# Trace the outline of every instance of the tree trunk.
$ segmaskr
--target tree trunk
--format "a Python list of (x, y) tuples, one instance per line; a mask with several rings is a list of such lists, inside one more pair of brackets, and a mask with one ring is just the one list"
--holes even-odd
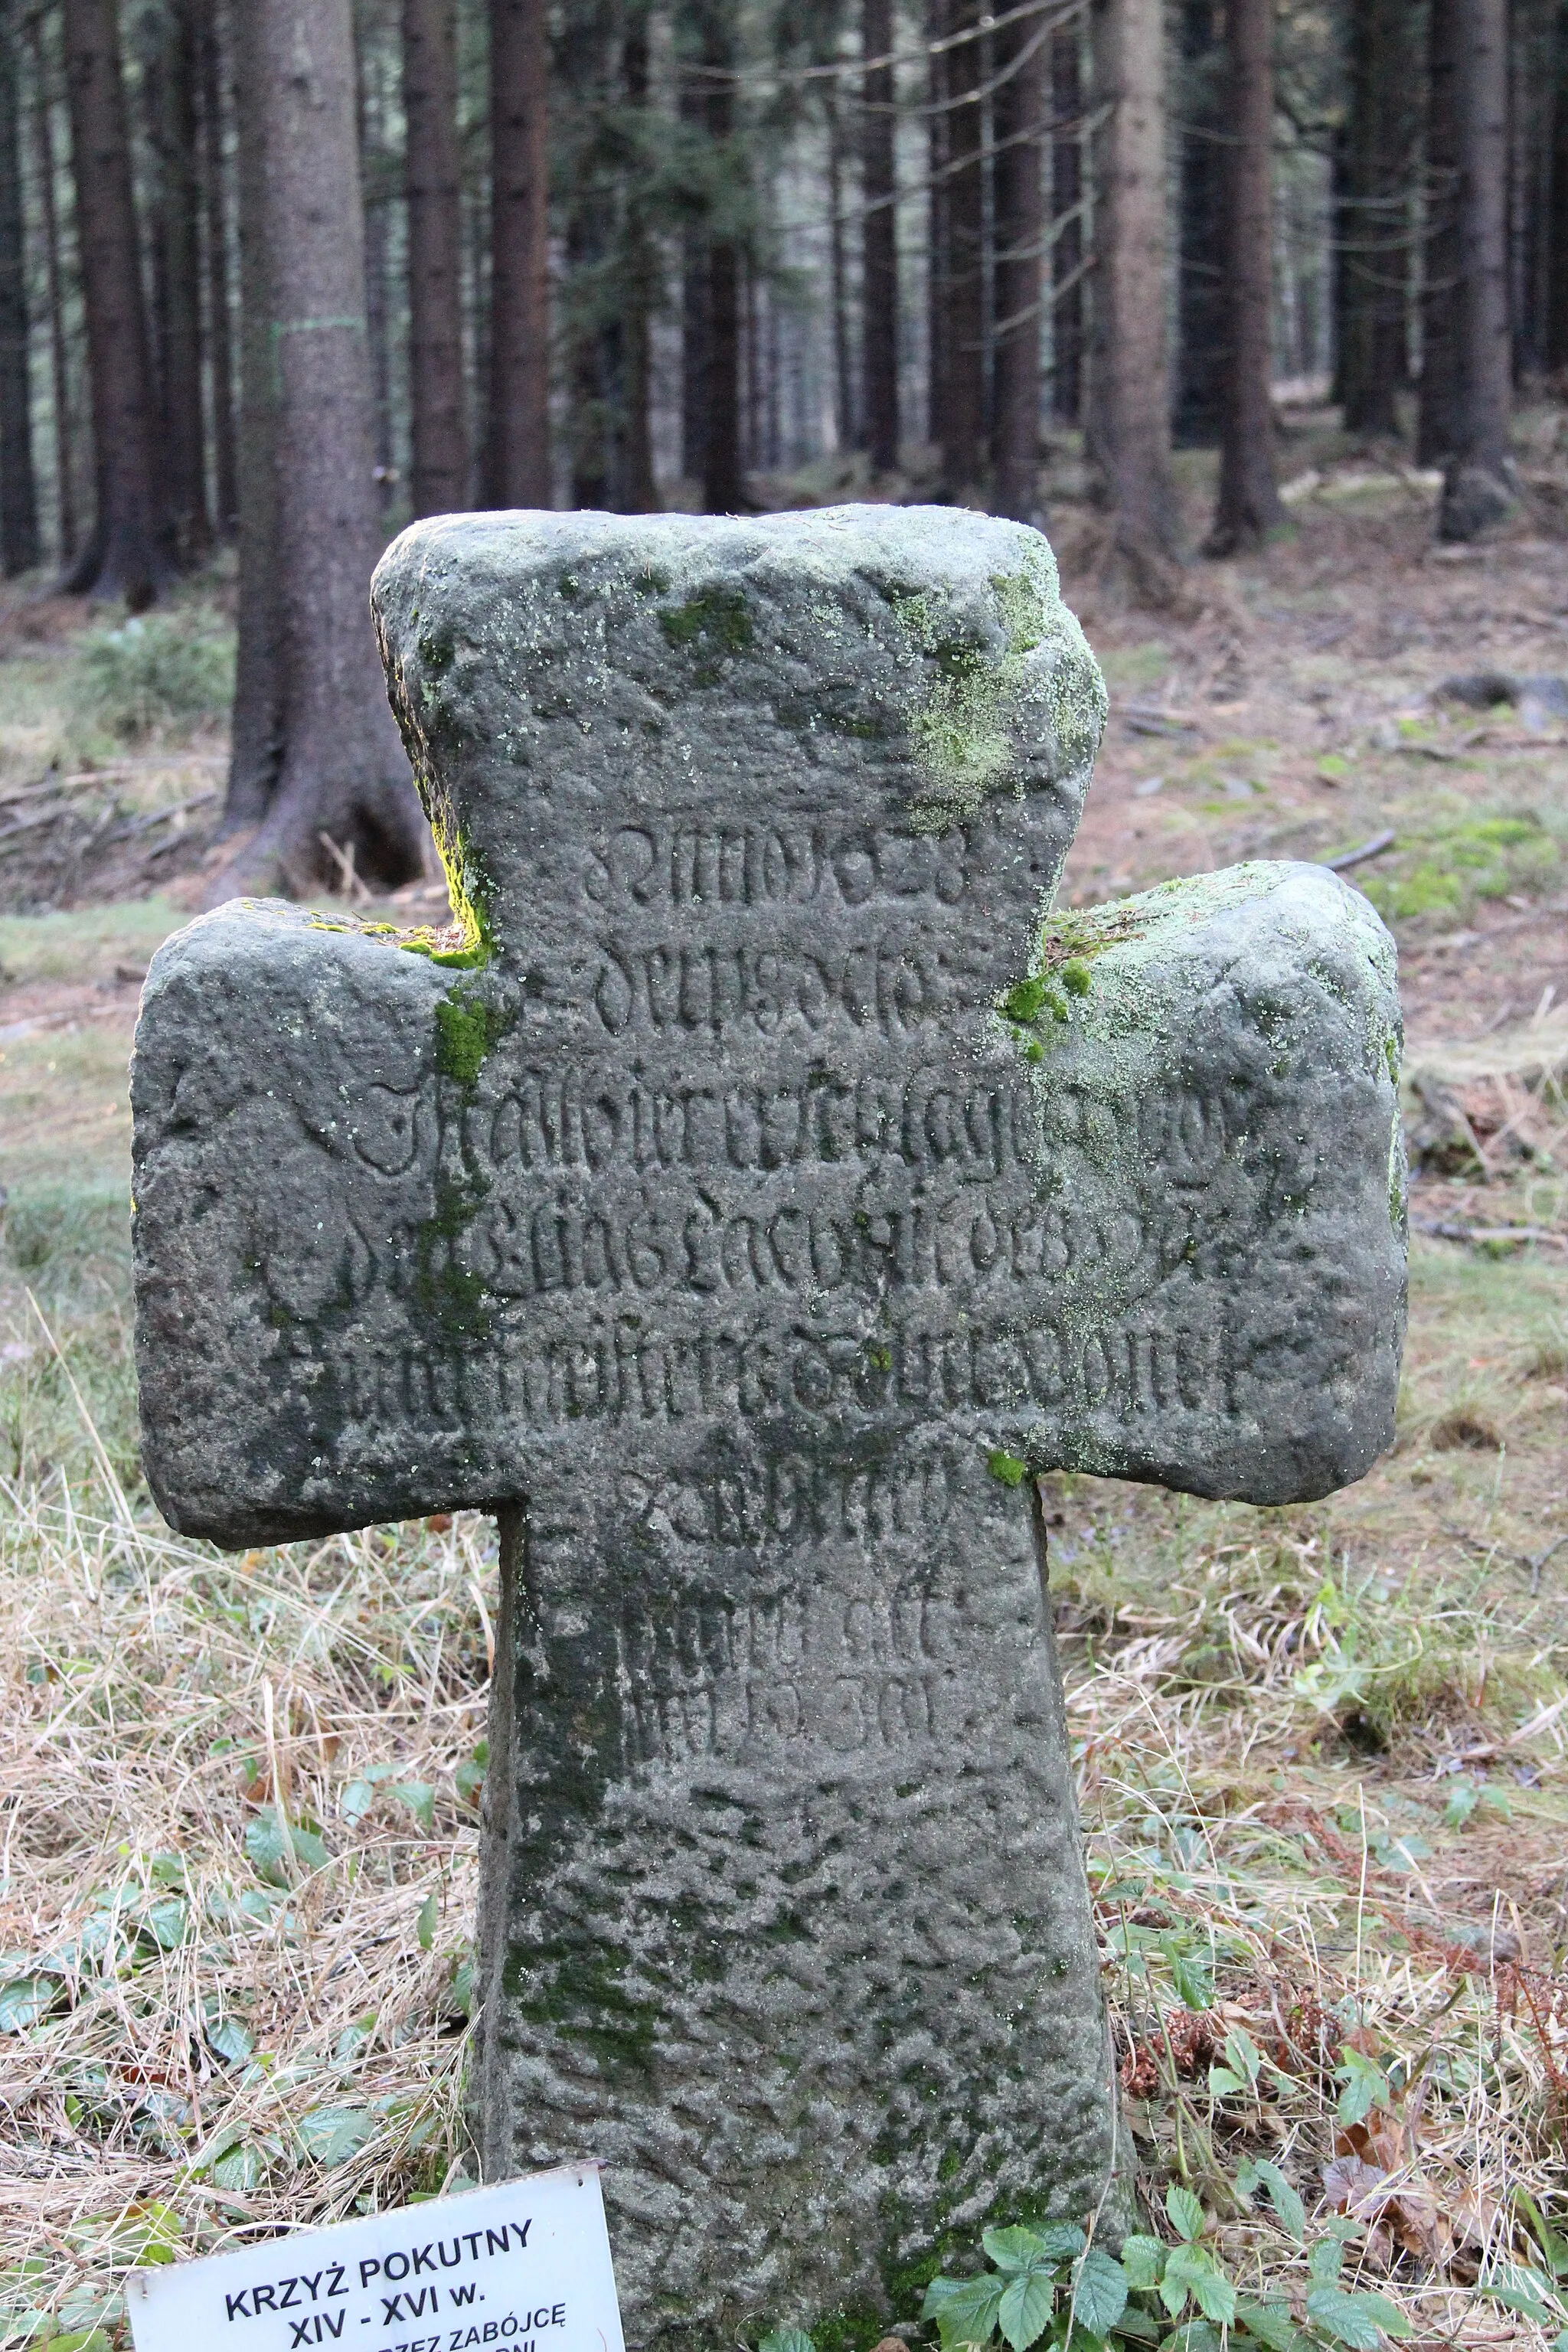
[(952, 268), (949, 158), (950, 121), (947, 107), (950, 54), (941, 46), (947, 27), (948, 0), (927, 0), (928, 80), (928, 170), (929, 184), (927, 303), (927, 438), (940, 452), (950, 437), (948, 299)]
[(195, 0), (171, 0), (164, 16), (153, 106), (159, 182), (156, 230), (162, 303), (159, 321), (161, 417), (165, 510), (176, 556), (183, 565), (199, 562), (212, 544), (205, 490), (205, 439), (202, 382)]
[(396, 165), (388, 142), (373, 26), (365, 22), (374, 0), (351, 0), (355, 66), (355, 128), (361, 197), (364, 261), (364, 309), (373, 402), (374, 472), (378, 507), (384, 517), (392, 505), (396, 485), (393, 422), (391, 330), (389, 295), (390, 203)]
[(994, 211), (994, 510), (1032, 525), (1040, 523), (1039, 446), (1042, 257), (1045, 230), (1043, 140), (1049, 56), (1047, 36), (1034, 20), (1025, 16), (996, 35), (995, 60)]
[(1226, 152), (1226, 343), (1220, 477), (1215, 516), (1206, 551), (1217, 557), (1258, 545), (1286, 520), (1277, 488), (1272, 404), (1272, 158), (1274, 0), (1227, 0), (1226, 24), (1229, 142)]
[[(1546, 366), (1554, 373), (1568, 369), (1568, 0), (1560, 0), (1556, 14), (1551, 179), (1547, 230), (1546, 310), (1544, 331)], [(1433, 6), (1452, 15), (1456, 0), (1433, 0)]]
[(1215, 447), (1221, 437), (1227, 318), (1223, 250), (1226, 228), (1227, 142), (1232, 128), (1227, 117), (1225, 10), (1219, 0), (1184, 0), (1179, 16), (1179, 78), (1173, 108), (1180, 123), (1177, 308), (1173, 431), (1179, 445)]
[(232, 15), (237, 100), (240, 319), (240, 400), (236, 506), (238, 562), (237, 663), (224, 831), (230, 834), (258, 826), (273, 798), (282, 755), (280, 606), (277, 567), (276, 387), (269, 323), (275, 313), (265, 232), (266, 161), (258, 100), (263, 75), (258, 13), (251, 5), (239, 5)]
[(1075, 20), (1053, 34), (1051, 43), (1052, 142), (1051, 148), (1053, 244), (1052, 248), (1052, 407), (1058, 419), (1077, 425), (1081, 415), (1083, 352), (1083, 290), (1081, 274), (1084, 254), (1080, 42), (1080, 26)]
[[(650, 310), (658, 279), (658, 257), (635, 197), (623, 230), (625, 272), (624, 328), (625, 475), (622, 502), (626, 512), (656, 512), (659, 504), (654, 468), (651, 425), (652, 385)], [(622, 56), (622, 74), (627, 110), (637, 120), (647, 114), (649, 83), (648, 16), (645, 0), (634, 0), (626, 20)]]
[(1097, 143), (1097, 296), (1089, 404), (1090, 446), (1103, 472), (1115, 522), (1115, 545), (1136, 592), (1157, 604), (1181, 601), (1179, 519), (1171, 469), (1165, 316), (1165, 167), (1163, 132), (1163, 25), (1160, 0), (1092, 0), (1097, 99), (1103, 110)]
[(201, 167), (206, 291), (206, 343), (210, 364), (216, 526), (218, 537), (227, 540), (235, 533), (238, 508), (224, 144), (223, 74), (218, 0), (197, 0), (196, 26), (201, 114)]
[(1408, 205), (1415, 57), (1409, 0), (1361, 0), (1350, 12), (1350, 109), (1344, 134), (1340, 226), (1340, 340), (1337, 390), (1348, 431), (1389, 436), (1398, 430), (1394, 394), (1406, 378), (1405, 292), (1409, 266)]
[(899, 301), (896, 199), (896, 96), (891, 55), (893, 44), (893, 0), (863, 0), (862, 32), (864, 57), (862, 164), (864, 218), (862, 252), (863, 393), (866, 439), (873, 476), (895, 472), (899, 464)]
[(946, 346), (943, 371), (946, 415), (942, 447), (943, 488), (956, 500), (979, 495), (985, 462), (984, 148), (984, 61), (980, 0), (948, 0), (948, 37), (963, 35), (947, 52), (947, 276), (943, 322)]
[[(1423, 301), (1423, 345), (1417, 429), (1418, 462), (1428, 466), (1447, 460), (1455, 447), (1457, 386), (1458, 307), (1460, 264), (1458, 235), (1459, 144), (1458, 140), (1458, 0), (1428, 0), (1428, 109), (1426, 150), (1426, 206)], [(1568, 320), (1565, 316), (1563, 358), (1568, 361)]]
[(402, 29), (406, 147), (412, 431), (412, 507), (415, 517), (460, 510), (468, 503), (461, 296), (461, 187), (458, 138), (455, 12), (452, 0), (403, 0)]
[(58, 556), (62, 570), (70, 566), (77, 551), (79, 528), (74, 439), (75, 404), (72, 398), (66, 328), (57, 195), (57, 163), (48, 71), (40, 20), (35, 16), (27, 26), (35, 74), (34, 131), (36, 169), (40, 189), (39, 209), (45, 241), (46, 280), (50, 328), (51, 384), (55, 438)]
[(155, 425), (132, 180), (131, 155), (115, 0), (63, 0), (78, 237), (87, 330), (97, 489), (97, 515), (92, 534), (65, 585), (71, 592), (122, 596), (134, 611), (152, 602), (172, 572), (155, 466)]
[(836, 89), (830, 80), (822, 87), (827, 142), (829, 235), (829, 285), (834, 363), (834, 415), (837, 444), (841, 452), (851, 450), (857, 444), (843, 196), (843, 144)]
[[(740, 252), (728, 222), (709, 198), (702, 226), (700, 347), (697, 357), (701, 441), (701, 487), (704, 510), (718, 513), (738, 512), (746, 502), (742, 476), (740, 441), (741, 359)], [(735, 151), (734, 17), (729, 0), (696, 0), (690, 10), (690, 35), (697, 72), (688, 112), (706, 135), (708, 172), (721, 184), (735, 176), (741, 163)]]
[(548, 18), (545, 0), (489, 0), (492, 226), (491, 259), (491, 362), (485, 470), (487, 500), (491, 506), (548, 508), (552, 502), (549, 413), (550, 373), (548, 278)]
[[(373, 472), (373, 403), (364, 317), (363, 223), (355, 137), (355, 66), (349, 0), (248, 0), (236, 14), (243, 27), (240, 122), (259, 149), (246, 174), (246, 194), (259, 194), (265, 267), (259, 289), (249, 273), (244, 291), (265, 296), (260, 336), (247, 335), (247, 444), (254, 432), (249, 405), (257, 358), (269, 362), (271, 412), (253, 424), (272, 454), (273, 568), (281, 595), (274, 624), (276, 707), (281, 750), (275, 787), (261, 830), (231, 865), (223, 887), (262, 887), (279, 877), (296, 893), (341, 874), (335, 850), (353, 854), (359, 876), (392, 887), (423, 870), (426, 834), (389, 708), (368, 611), (368, 581), (382, 543)], [(242, 566), (258, 550), (242, 537)]]
[(1507, 0), (1458, 0), (1459, 57), (1458, 110), (1461, 167), (1459, 200), (1460, 287), (1458, 311), (1458, 394), (1455, 445), (1447, 465), (1439, 520), (1440, 534), (1447, 540), (1468, 540), (1512, 511), (1516, 481), (1509, 448), (1511, 376), (1506, 260), (1506, 185), (1508, 88)]
[(34, 569), (41, 559), (32, 444), (27, 286), (20, 153), (20, 49), (17, 0), (0, 0), (0, 568), (8, 578)]

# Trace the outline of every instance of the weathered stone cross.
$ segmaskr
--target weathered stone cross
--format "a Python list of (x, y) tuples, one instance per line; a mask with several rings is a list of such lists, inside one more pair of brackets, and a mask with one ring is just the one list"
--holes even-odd
[(1404, 1249), (1393, 946), (1366, 901), (1318, 867), (1250, 865), (1081, 915), (1049, 912), (1104, 719), (1104, 689), (1038, 534), (962, 511), (853, 509), (759, 520), (483, 514), (417, 525), (383, 560), (374, 591), (393, 695), (470, 939), (461, 958), (270, 904), (235, 903), (169, 942), (149, 976), (135, 1060), (138, 1339), (148, 1476), (172, 1523), (234, 1548), (459, 1506), (501, 1507), (505, 1579), (487, 1804), (478, 2097), (489, 2172), (601, 2155), (631, 2343), (720, 2341), (756, 2324), (847, 2318), (847, 2341), (916, 2312), (921, 2263), (995, 2217), (1089, 2211), (1112, 2165), (1114, 2095), (1029, 1467), (1064, 1465), (1266, 1504), (1318, 1496), (1361, 1475), (1390, 1437), (1402, 1326)]

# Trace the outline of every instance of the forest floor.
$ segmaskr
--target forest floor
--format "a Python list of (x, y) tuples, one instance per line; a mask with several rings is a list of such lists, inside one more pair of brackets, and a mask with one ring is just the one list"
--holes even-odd
[[(1423, 2342), (1536, 2347), (1568, 2324), (1568, 688), (1473, 709), (1434, 692), (1458, 673), (1568, 678), (1568, 545), (1538, 522), (1476, 552), (1433, 546), (1431, 484), (1319, 439), (1292, 444), (1294, 534), (1254, 561), (1194, 569), (1203, 609), (1154, 625), (1103, 585), (1096, 516), (1063, 497), (1052, 511), (1068, 591), (1108, 672), (1113, 716), (1065, 891), (1082, 902), (1247, 856), (1343, 856), (1400, 941), (1413, 1151), (1411, 1322), (1396, 1444), (1363, 1482), (1321, 1504), (1264, 1512), (1081, 1477), (1047, 1481), (1052, 1562), (1079, 1781), (1132, 2130), (1152, 2206), (1173, 2178), (1202, 2192), (1213, 2248), (1245, 2288), (1303, 2301), (1312, 2248), (1350, 2208), (1350, 2271), (1396, 2297)], [(435, 2190), (472, 2168), (459, 2104), (487, 1674), (495, 1613), (493, 1530), (465, 1515), (226, 1559), (162, 1527), (137, 1469), (126, 1234), (129, 1127), (123, 1078), (142, 971), (199, 888), (221, 743), (225, 583), (103, 655), (104, 622), (8, 591), (0, 615), (0, 1152), (8, 1197), (0, 1266), (0, 2345), (119, 2342), (128, 2265)], [(1304, 2232), (1248, 2182), (1268, 2157), (1305, 2203)], [(1196, 535), (1212, 469), (1182, 460)]]

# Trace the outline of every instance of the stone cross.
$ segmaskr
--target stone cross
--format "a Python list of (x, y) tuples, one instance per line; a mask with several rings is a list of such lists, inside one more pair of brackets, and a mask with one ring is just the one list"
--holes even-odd
[(858, 2345), (916, 2313), (922, 2280), (991, 2221), (1115, 2210), (1115, 2100), (1099, 1964), (1076, 1821), (1033, 1472), (1058, 1465), (1266, 1504), (1318, 1496), (1362, 1474), (1391, 1437), (1403, 1317), (1404, 1214), (1393, 945), (1366, 900), (1319, 867), (1251, 864), (1079, 914), (1052, 906), (1105, 718), (1105, 690), (1037, 533), (965, 511), (852, 508), (756, 520), (483, 514), (418, 524), (384, 557), (374, 594), (392, 694), (461, 917), (461, 946), (244, 900), (194, 923), (153, 961), (134, 1063), (138, 1351), (148, 1477), (173, 1525), (234, 1548), (462, 1506), (501, 1510), (504, 1578), (484, 1841), (477, 2107), (488, 2174), (600, 2156), (631, 2345), (712, 2340), (788, 2322)]

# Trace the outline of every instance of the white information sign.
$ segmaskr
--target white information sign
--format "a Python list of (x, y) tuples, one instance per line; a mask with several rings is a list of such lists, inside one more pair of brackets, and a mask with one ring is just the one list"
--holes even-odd
[(625, 2352), (597, 2167), (585, 2162), (313, 2231), (296, 2232), (211, 2258), (137, 2270), (128, 2284), (127, 2302), (136, 2352), (293, 2352), (297, 2347), (340, 2346), (348, 2352)]

